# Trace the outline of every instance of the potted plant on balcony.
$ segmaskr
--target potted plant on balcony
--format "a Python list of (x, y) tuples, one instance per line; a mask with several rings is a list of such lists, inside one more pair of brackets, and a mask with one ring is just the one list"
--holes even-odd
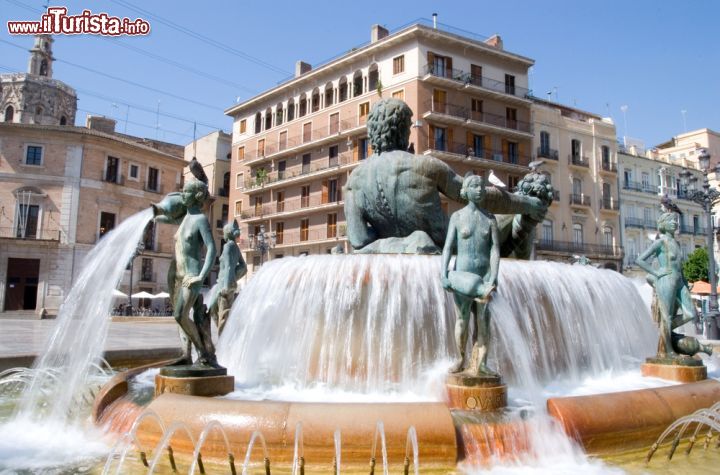
[(339, 225), (338, 226), (338, 233), (340, 237), (345, 237), (347, 228), (346, 224), (341, 224)]
[(268, 175), (266, 170), (265, 168), (261, 168), (256, 171), (256, 173), (255, 177), (257, 186), (263, 186), (263, 185), (267, 179)]

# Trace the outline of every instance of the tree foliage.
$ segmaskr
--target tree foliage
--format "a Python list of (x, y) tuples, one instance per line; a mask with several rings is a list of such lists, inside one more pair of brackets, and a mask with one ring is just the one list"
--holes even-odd
[(705, 247), (701, 247), (695, 249), (688, 257), (686, 261), (683, 265), (683, 274), (688, 282), (694, 282), (699, 280), (708, 281), (709, 263), (708, 253)]

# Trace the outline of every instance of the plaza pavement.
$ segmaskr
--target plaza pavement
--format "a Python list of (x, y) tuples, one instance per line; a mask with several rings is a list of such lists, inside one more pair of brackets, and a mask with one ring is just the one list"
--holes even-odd
[[(113, 364), (123, 364), (132, 360), (165, 359), (176, 357), (180, 354), (180, 343), (177, 324), (173, 318), (152, 317), (111, 322), (105, 348), (105, 357)], [(57, 321), (53, 320), (0, 319), (0, 371), (8, 368), (20, 366), (30, 366), (35, 358), (42, 350)]]

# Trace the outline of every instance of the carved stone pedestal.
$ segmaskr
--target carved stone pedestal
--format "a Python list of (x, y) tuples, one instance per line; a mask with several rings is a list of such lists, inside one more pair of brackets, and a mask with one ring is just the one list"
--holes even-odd
[(685, 383), (700, 381), (707, 379), (707, 370), (702, 361), (686, 356), (680, 356), (673, 358), (665, 358), (661, 357), (647, 358), (645, 363), (641, 365), (641, 372), (642, 376), (653, 377)]
[(507, 403), (507, 386), (503, 384), (500, 376), (480, 376), (470, 375), (462, 373), (448, 375), (446, 379), (446, 386), (449, 408), (485, 412), (495, 411), (506, 407)]
[(234, 376), (228, 375), (226, 368), (214, 368), (188, 365), (184, 366), (170, 366), (162, 368), (155, 379), (155, 396), (165, 393), (170, 393), (210, 397), (224, 395), (234, 391)]

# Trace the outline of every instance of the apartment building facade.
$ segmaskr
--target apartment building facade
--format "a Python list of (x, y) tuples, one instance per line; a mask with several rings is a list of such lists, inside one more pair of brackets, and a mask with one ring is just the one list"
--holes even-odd
[[(339, 245), (349, 252), (345, 231), (342, 190), (352, 169), (372, 154), (366, 131), (367, 116), (374, 103), (384, 97), (403, 99), (414, 112), (410, 141), (416, 153), (437, 157), (462, 174), (470, 170), (482, 175), (490, 170), (511, 187), (528, 171), (533, 141), (527, 71), (534, 61), (504, 50), (500, 37), (474, 38), (420, 24), (414, 24), (392, 34), (376, 25), (371, 30), (371, 42), (314, 69), (302, 62), (298, 63), (294, 78), (226, 111), (233, 119), (230, 207), (231, 214), (239, 219), (244, 232), (241, 247), (251, 270), (265, 260), (307, 254), (327, 253)], [(260, 255), (256, 238), (263, 230), (273, 245), (267, 254)], [(456, 203), (443, 203), (450, 213), (460, 206)]]
[[(199, 138), (185, 146), (184, 156), (185, 162), (190, 162), (194, 156), (202, 166), (208, 178), (208, 186), (211, 197), (210, 202), (207, 206), (206, 213), (212, 228), (217, 249), (219, 255), (224, 244), (223, 226), (233, 219), (229, 210), (229, 194), (231, 178), (230, 166), (231, 150), (231, 135), (219, 130)], [(218, 267), (216, 263), (211, 270), (207, 284), (212, 286), (217, 278)], [(192, 175), (187, 167), (184, 173), (184, 180), (189, 179)]]
[(699, 204), (689, 200), (679, 174), (688, 170), (698, 179), (702, 178), (696, 161), (685, 158), (671, 158), (667, 155), (661, 155), (654, 151), (645, 151), (636, 146), (628, 147), (621, 146), (618, 153), (621, 184), (621, 212), (623, 240), (626, 252), (623, 264), (625, 273), (644, 277), (645, 273), (635, 265), (636, 258), (653, 242), (657, 233), (657, 219), (662, 212), (660, 201), (663, 196), (670, 198), (682, 212), (676, 238), (680, 244), (683, 260), (696, 248), (705, 246), (707, 230), (703, 211)]
[(618, 187), (618, 164), (615, 126), (612, 121), (582, 110), (535, 98), (532, 107), (535, 157), (543, 162), (538, 169), (549, 175), (555, 190), (555, 198), (544, 221), (537, 231), (536, 255), (540, 259), (567, 262), (580, 255), (590, 258), (593, 264), (620, 271), (622, 267), (623, 251), (621, 237), (620, 212), (620, 197)]

